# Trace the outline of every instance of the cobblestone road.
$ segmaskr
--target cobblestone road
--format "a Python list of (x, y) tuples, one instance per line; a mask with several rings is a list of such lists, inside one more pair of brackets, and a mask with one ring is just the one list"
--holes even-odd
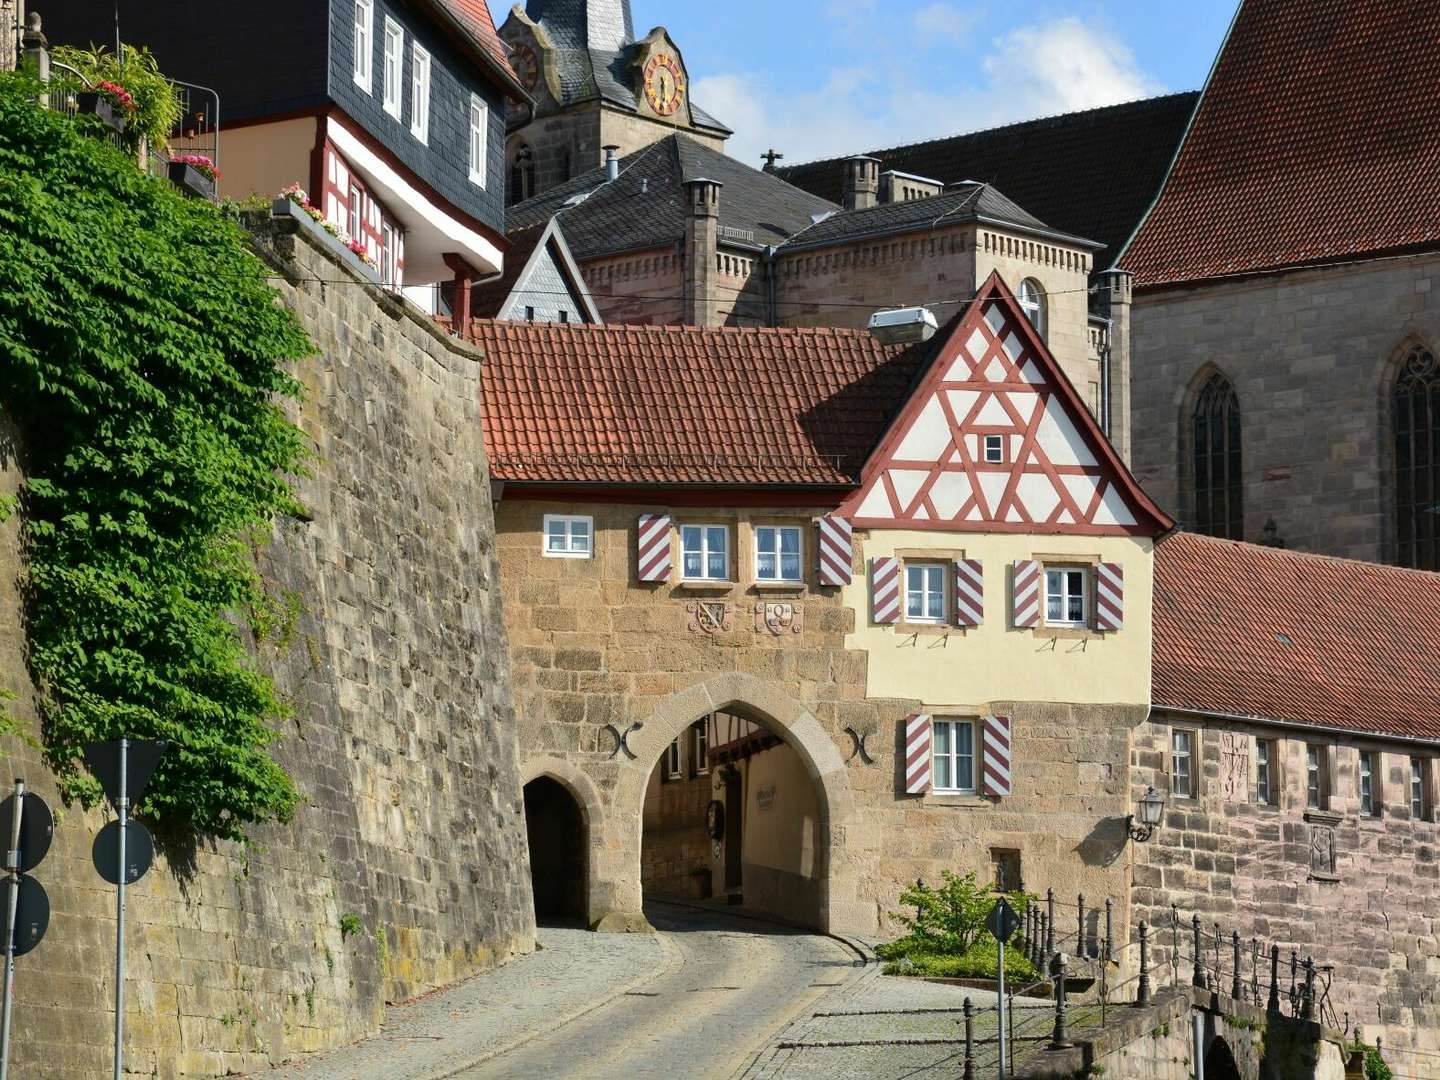
[(548, 1080), (695, 1080), (730, 1077), (767, 1046), (776, 1032), (856, 974), (856, 954), (831, 938), (784, 929), (721, 911), (657, 904), (646, 909), (663, 940), (678, 950), (680, 964), (656, 978), (627, 992), (581, 1018), (455, 1076), (460, 1080), (544, 1077)]

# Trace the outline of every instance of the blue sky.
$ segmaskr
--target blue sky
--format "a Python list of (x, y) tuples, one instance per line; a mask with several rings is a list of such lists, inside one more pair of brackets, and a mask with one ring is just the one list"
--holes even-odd
[[(973, 0), (732, 0), (672, 3), (631, 0), (637, 35), (663, 23), (682, 50), (696, 101), (737, 131), (728, 152), (754, 165), (761, 150), (773, 145), (789, 163), (979, 129), (1016, 120), (1200, 87), (1234, 10), (1236, 0), (1031, 0), (1023, 4)], [(498, 26), (510, 5), (490, 0)]]

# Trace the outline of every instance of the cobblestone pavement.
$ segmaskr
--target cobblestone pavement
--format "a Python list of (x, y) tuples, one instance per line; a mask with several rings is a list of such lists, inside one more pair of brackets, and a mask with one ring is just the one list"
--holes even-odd
[(682, 954), (662, 935), (594, 934), (583, 929), (541, 928), (538, 936), (541, 949), (497, 969), (412, 1003), (390, 1008), (380, 1034), (352, 1046), (320, 1055), (304, 1063), (253, 1075), (270, 1080), (437, 1080), (564, 1023), (679, 966)]
[(655, 903), (646, 912), (664, 940), (680, 952), (680, 965), (579, 1019), (473, 1068), (456, 1073), (457, 1080), (497, 1080), (520, 1077), (556, 1080), (668, 1080), (730, 1077), (767, 1046), (776, 1031), (857, 975), (857, 954), (834, 939), (781, 927), (721, 911)]

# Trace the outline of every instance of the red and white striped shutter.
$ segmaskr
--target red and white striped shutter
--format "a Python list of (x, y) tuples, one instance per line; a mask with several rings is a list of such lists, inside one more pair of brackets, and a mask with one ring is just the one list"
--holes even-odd
[(954, 564), (954, 608), (956, 625), (962, 627), (975, 627), (983, 624), (984, 600), (984, 588), (982, 566), (980, 560), (957, 560)]
[(1009, 796), (1012, 791), (1012, 722), (1009, 716), (986, 715), (982, 723), (982, 762), (981, 791), (985, 796)]
[(872, 560), (872, 619), (877, 624), (892, 624), (898, 621), (901, 609), (900, 566), (899, 560), (891, 557), (879, 557)]
[(827, 515), (818, 520), (819, 580), (822, 585), (842, 586), (851, 584), (853, 551), (852, 527), (849, 521), (837, 515)]
[(1042, 583), (1043, 576), (1041, 563), (1036, 560), (1015, 560), (1013, 564), (1012, 598), (1013, 602), (1013, 625), (1018, 628), (1036, 627), (1040, 625), (1043, 596)]
[(637, 534), (637, 567), (638, 579), (643, 582), (663, 582), (669, 580), (671, 573), (671, 518), (666, 514), (642, 514), (639, 518)]
[(930, 791), (932, 786), (932, 727), (931, 716), (927, 714), (910, 714), (904, 720), (905, 774), (905, 790), (907, 794), (923, 794)]
[(1096, 588), (1096, 628), (1101, 631), (1117, 631), (1123, 629), (1124, 617), (1124, 581), (1123, 566), (1118, 563), (1100, 563), (1097, 569)]

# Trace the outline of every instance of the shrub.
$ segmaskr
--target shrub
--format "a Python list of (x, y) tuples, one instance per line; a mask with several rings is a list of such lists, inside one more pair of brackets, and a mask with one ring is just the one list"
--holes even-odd
[[(52, 52), (52, 58), (78, 70), (92, 86), (106, 83), (111, 89), (101, 90), (126, 109), (127, 126), (124, 138), (129, 149), (135, 149), (142, 135), (154, 150), (162, 150), (182, 117), (182, 104), (175, 87), (160, 71), (152, 54), (142, 47), (122, 45), (123, 68), (116, 55), (99, 45), (86, 49), (58, 46)], [(129, 96), (134, 107), (126, 105), (116, 92)]]

